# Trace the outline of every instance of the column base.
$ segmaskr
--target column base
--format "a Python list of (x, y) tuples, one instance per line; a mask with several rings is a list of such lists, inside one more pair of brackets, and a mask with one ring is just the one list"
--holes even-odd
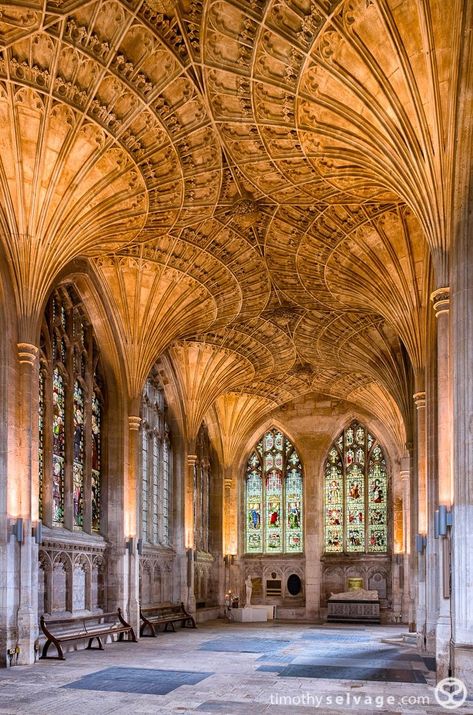
[(190, 613), (195, 614), (196, 610), (196, 601), (194, 592), (189, 590), (187, 598), (187, 609)]
[(469, 694), (473, 694), (473, 645), (456, 645), (452, 642), (452, 671), (453, 677), (460, 679), (465, 685)]
[(35, 642), (38, 636), (38, 630), (37, 626), (36, 615), (32, 608), (26, 606), (19, 609), (17, 617), (18, 631), (17, 647), (19, 648), (18, 658), (14, 661), (19, 665), (32, 665), (35, 661)]
[(426, 629), (426, 623), (425, 621), (426, 617), (425, 608), (418, 605), (416, 611), (416, 621), (417, 643), (417, 647), (420, 652), (427, 652)]
[(140, 614), (139, 591), (139, 555), (135, 552), (129, 555), (129, 583), (128, 606), (128, 623), (133, 627), (137, 640), (140, 636)]
[(425, 628), (425, 646), (424, 651), (428, 654), (435, 655), (437, 647), (437, 634), (436, 636), (437, 628), (437, 622), (427, 622)]
[(445, 616), (440, 616), (437, 623), (436, 634), (436, 644), (435, 651), (436, 655), (437, 677), (437, 682), (438, 682), (451, 675), (451, 624), (450, 619)]

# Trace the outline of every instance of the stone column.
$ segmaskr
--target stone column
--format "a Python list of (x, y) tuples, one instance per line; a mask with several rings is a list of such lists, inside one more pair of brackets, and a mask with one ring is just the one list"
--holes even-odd
[(35, 475), (33, 454), (38, 438), (37, 432), (38, 422), (34, 408), (36, 404), (36, 394), (38, 382), (38, 347), (28, 343), (18, 343), (18, 395), (16, 431), (18, 441), (16, 473), (11, 482), (12, 490), (9, 485), (9, 502), (11, 497), (11, 491), (16, 492), (16, 509), (13, 503), (9, 503), (9, 514), (23, 519), (23, 542), (17, 544), (15, 558), (17, 564), (18, 582), (17, 645), (19, 649), (18, 664), (30, 664), (34, 662), (34, 643), (38, 634), (37, 593), (38, 549), (32, 536), (32, 521), (38, 520), (38, 480), (37, 469)]
[(322, 557), (324, 546), (323, 473), (321, 464), (316, 462), (316, 447), (311, 445), (311, 451), (307, 450), (303, 462), (306, 466), (318, 464), (317, 469), (318, 473), (314, 471), (313, 477), (305, 481), (304, 509), (305, 513), (304, 520), (305, 583), (305, 617), (309, 620), (317, 620), (320, 616), (320, 611), (322, 580)]
[[(449, 323), (450, 289), (445, 287), (432, 292), (431, 298), (437, 322), (437, 455), (438, 485), (438, 505), (443, 505), (450, 509), (452, 504), (452, 443), (453, 439), (452, 428), (452, 411), (450, 369), (450, 346)], [(436, 644), (437, 678), (441, 680), (449, 675), (451, 664), (450, 648), (451, 626), (450, 575), (450, 540), (448, 536), (438, 540), (438, 582), (439, 610), (436, 629)]]
[(223, 513), (223, 542), (224, 570), (220, 604), (224, 603), (225, 593), (231, 590), (231, 566), (237, 554), (238, 550), (237, 513), (237, 505), (236, 480), (232, 478), (232, 467), (226, 467), (224, 474)]
[(403, 557), (402, 561), (403, 579), (403, 584), (401, 606), (402, 622), (409, 624), (410, 630), (415, 618), (414, 613), (414, 603), (411, 597), (410, 572), (411, 546), (411, 529), (410, 480), (409, 457), (404, 457), (401, 462), (400, 479), (401, 483), (403, 511), (402, 513), (403, 525)]
[(138, 481), (137, 477), (140, 439), (139, 430), (141, 422), (141, 417), (134, 415), (129, 415), (128, 420), (128, 470), (125, 494), (125, 538), (128, 544), (127, 550), (128, 556), (128, 599), (127, 608), (129, 621), (135, 630), (135, 634), (139, 637), (140, 616), (139, 611), (139, 555), (137, 551), (137, 541), (139, 537), (138, 528)]
[[(426, 391), (419, 391), (412, 396), (416, 407), (417, 459), (417, 508), (416, 533), (427, 537), (428, 527), (427, 487), (426, 452)], [(421, 554), (417, 552), (417, 579), (415, 620), (417, 633), (417, 647), (424, 652), (426, 648), (426, 554), (425, 550)]]
[[(452, 357), (454, 381), (453, 398), (453, 411), (455, 428), (453, 447), (454, 510), (451, 533), (452, 543), (452, 665), (453, 675), (464, 682), (470, 695), (473, 691), (473, 472), (473, 379), (472, 375), (473, 357), (473, 261), (472, 224), (473, 186), (471, 180), (471, 151), (465, 151), (464, 161), (469, 183), (470, 199), (464, 203), (464, 214), (459, 222), (459, 230), (453, 256), (452, 301)], [(473, 8), (469, 7), (470, 17), (473, 22)], [(470, 55), (470, 64), (473, 64), (473, 51)], [(465, 103), (465, 111), (472, 105)], [(470, 150), (473, 146), (473, 137), (470, 141)]]
[(194, 573), (195, 543), (194, 502), (195, 495), (194, 474), (197, 459), (197, 455), (188, 452), (186, 463), (185, 513), (184, 515), (185, 543), (187, 558), (187, 608), (194, 614), (196, 610), (196, 602), (194, 590), (195, 573)]
[(236, 555), (238, 551), (238, 535), (237, 526), (238, 522), (237, 515), (238, 505), (237, 480), (233, 478), (231, 467), (225, 469), (224, 486), (224, 512), (223, 516), (224, 520), (224, 554)]

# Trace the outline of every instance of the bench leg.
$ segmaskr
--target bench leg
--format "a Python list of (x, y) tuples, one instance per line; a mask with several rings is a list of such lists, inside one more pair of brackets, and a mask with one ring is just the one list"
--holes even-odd
[(136, 644), (137, 640), (133, 627), (132, 629), (131, 627), (127, 635), (128, 641), (135, 642)]
[[(152, 624), (145, 623), (141, 625), (140, 630), (140, 636), (143, 637), (147, 636), (148, 637), (156, 637), (156, 634), (155, 629), (153, 624)], [(145, 631), (148, 626), (150, 631), (150, 633), (145, 635)]]
[[(88, 644), (87, 649), (95, 649), (104, 650), (103, 644), (101, 639), (98, 635), (89, 639), (89, 643)], [(97, 640), (98, 644), (98, 648), (93, 648), (92, 644), (94, 640)]]
[[(58, 655), (56, 657), (52, 656), (49, 656), (51, 658), (56, 658), (61, 660), (65, 660), (65, 658), (61, 646), (59, 642), (54, 642), (54, 644), (57, 650)], [(52, 640), (48, 639), (44, 645), (42, 652), (41, 659), (45, 659), (48, 657), (47, 654), (50, 646), (53, 642)]]

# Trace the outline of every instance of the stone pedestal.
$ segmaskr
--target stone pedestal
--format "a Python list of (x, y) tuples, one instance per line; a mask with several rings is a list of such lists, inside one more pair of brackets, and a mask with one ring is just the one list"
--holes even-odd
[(268, 619), (267, 610), (266, 606), (248, 606), (243, 608), (238, 608), (232, 609), (233, 620), (236, 622), (266, 622)]

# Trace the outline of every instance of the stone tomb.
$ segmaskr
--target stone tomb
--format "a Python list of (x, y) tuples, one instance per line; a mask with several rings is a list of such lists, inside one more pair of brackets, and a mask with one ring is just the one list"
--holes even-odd
[(332, 594), (328, 601), (328, 621), (337, 622), (357, 622), (380, 623), (380, 605), (378, 592), (374, 590), (357, 589), (337, 594)]

